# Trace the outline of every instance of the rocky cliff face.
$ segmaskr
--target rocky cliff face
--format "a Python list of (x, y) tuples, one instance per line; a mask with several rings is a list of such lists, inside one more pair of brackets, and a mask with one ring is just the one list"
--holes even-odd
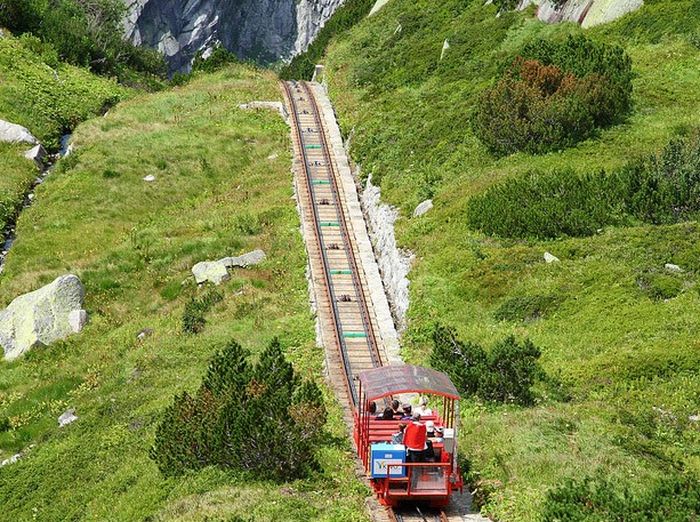
[(520, 0), (519, 9), (523, 9), (532, 4), (537, 5), (537, 15), (540, 20), (550, 23), (556, 23), (564, 21), (576, 22), (585, 27), (589, 27), (612, 21), (628, 13), (637, 9), (643, 5), (643, 0), (566, 0), (558, 2), (551, 0)]
[(125, 0), (128, 8), (125, 30), (128, 38), (136, 44), (157, 48), (165, 55), (173, 72), (188, 70), (197, 51), (209, 49), (219, 43), (243, 59), (251, 59), (261, 63), (266, 63), (288, 58), (305, 50), (318, 31), (344, 0)]

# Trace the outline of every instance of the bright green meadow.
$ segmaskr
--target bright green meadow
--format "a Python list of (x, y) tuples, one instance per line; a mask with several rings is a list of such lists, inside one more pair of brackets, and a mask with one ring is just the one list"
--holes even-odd
[[(510, 334), (531, 339), (543, 352), (541, 361), (550, 381), (539, 389), (534, 407), (498, 406), (469, 401), (463, 407), (461, 449), (471, 464), (470, 478), (486, 513), (502, 521), (539, 520), (549, 493), (570, 479), (604, 476), (633, 495), (644, 495), (663, 477), (700, 478), (700, 423), (691, 420), (700, 412), (700, 354), (698, 316), (700, 309), (700, 229), (695, 221), (671, 226), (606, 227), (588, 238), (560, 238), (548, 241), (503, 239), (483, 235), (467, 228), (466, 211), (470, 197), (505, 179), (534, 170), (569, 169), (580, 174), (619, 167), (631, 159), (646, 156), (663, 148), (671, 137), (687, 135), (700, 121), (700, 4), (696, 1), (648, 0), (640, 10), (613, 23), (584, 31), (574, 24), (547, 25), (534, 19), (533, 12), (496, 14), (496, 7), (475, 1), (447, 0), (442, 2), (394, 0), (333, 42), (326, 55), (326, 76), (344, 134), (352, 136), (352, 156), (382, 189), (383, 199), (401, 210), (396, 232), (400, 244), (417, 254), (410, 276), (410, 306), (403, 350), (407, 361), (426, 364), (431, 348), (431, 331), (436, 321), (456, 328), (461, 339), (489, 346)], [(537, 38), (561, 39), (580, 32), (595, 40), (623, 46), (632, 59), (634, 78), (633, 111), (626, 121), (568, 149), (538, 156), (521, 153), (495, 159), (471, 131), (471, 117), (479, 94), (494, 81), (523, 45)], [(423, 217), (411, 218), (415, 205), (432, 197), (436, 207)], [(548, 265), (542, 257), (547, 250), (562, 261)], [(666, 262), (681, 266), (681, 275), (665, 271)], [(450, 43), (441, 60), (443, 41)]]
[[(17, 237), (0, 280), (0, 296), (4, 303), (65, 273), (79, 274), (86, 288), (86, 305), (91, 321), (81, 333), (9, 363), (0, 362), (0, 460), (22, 450), (25, 458), (0, 470), (3, 520), (280, 520), (364, 520), (365, 489), (356, 480), (339, 408), (326, 390), (331, 411), (319, 457), (320, 468), (306, 479), (284, 484), (262, 482), (213, 468), (165, 479), (148, 455), (162, 412), (176, 394), (197, 389), (213, 352), (234, 338), (256, 354), (275, 336), (279, 336), (286, 354), (302, 375), (322, 383), (323, 352), (317, 347), (304, 272), (306, 261), (292, 189), (289, 129), (274, 111), (242, 111), (237, 105), (255, 99), (282, 99), (274, 75), (242, 66), (234, 66), (208, 76), (195, 76), (187, 85), (152, 95), (138, 95), (112, 109), (107, 115), (80, 124), (74, 134), (75, 149), (37, 189), (35, 203), (19, 218)], [(184, 304), (204, 291), (196, 287), (190, 268), (199, 261), (243, 253), (261, 247), (269, 256), (260, 266), (234, 271), (230, 280), (219, 287), (224, 299), (207, 312), (202, 333), (183, 333)], [(58, 428), (57, 417), (71, 406), (79, 419), (65, 428)], [(150, 174), (156, 177), (150, 184), (142, 179)], [(136, 335), (150, 329), (141, 341)]]

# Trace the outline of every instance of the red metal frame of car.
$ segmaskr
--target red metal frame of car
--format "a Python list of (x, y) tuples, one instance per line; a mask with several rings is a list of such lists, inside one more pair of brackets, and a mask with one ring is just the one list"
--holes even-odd
[[(449, 501), (451, 493), (456, 490), (462, 491), (463, 483), (457, 460), (457, 433), (459, 397), (457, 390), (447, 375), (428, 368), (408, 365), (391, 365), (360, 372), (358, 376), (358, 405), (354, 415), (354, 438), (359, 456), (380, 503), (394, 507), (408, 500), (422, 502), (435, 507), (444, 507)], [(434, 462), (397, 462), (391, 459), (382, 464), (386, 477), (378, 477), (372, 467), (372, 451), (386, 446), (398, 430), (399, 420), (380, 420), (370, 410), (370, 403), (381, 404), (408, 394), (429, 397), (433, 415), (421, 417), (421, 422), (432, 421), (436, 428), (443, 428), (445, 437), (431, 439), (436, 457)]]

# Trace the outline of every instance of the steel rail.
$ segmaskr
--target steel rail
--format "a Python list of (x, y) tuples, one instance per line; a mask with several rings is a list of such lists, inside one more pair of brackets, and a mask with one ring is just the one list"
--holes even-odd
[(330, 179), (333, 188), (332, 192), (336, 208), (336, 212), (340, 214), (341, 232), (348, 247), (345, 251), (351, 270), (355, 292), (361, 307), (360, 311), (365, 330), (368, 335), (370, 353), (375, 367), (383, 365), (374, 330), (371, 322), (369, 309), (364, 295), (363, 286), (359, 277), (359, 271), (354, 248), (347, 229), (347, 221), (343, 207), (338, 197), (339, 192), (338, 185), (338, 174), (335, 166), (330, 156), (330, 150), (324, 127), (319, 115), (318, 104), (312, 90), (304, 81), (302, 85), (314, 107), (314, 116), (323, 143), (322, 149), (325, 160), (329, 166), (331, 172)]
[(315, 199), (315, 195), (300, 123), (298, 115), (297, 103), (287, 81), (282, 84), (290, 104), (291, 112), (290, 116), (293, 120), (299, 146), (302, 155), (306, 186), (308, 191), (316, 236), (316, 242), (319, 250), (323, 268), (323, 276), (325, 284), (325, 289), (331, 305), (334, 325), (334, 335), (338, 344), (345, 371), (347, 389), (353, 406), (357, 405), (357, 394), (353, 378), (352, 371), (348, 357), (347, 347), (343, 335), (343, 330), (330, 272), (330, 265), (327, 255)]

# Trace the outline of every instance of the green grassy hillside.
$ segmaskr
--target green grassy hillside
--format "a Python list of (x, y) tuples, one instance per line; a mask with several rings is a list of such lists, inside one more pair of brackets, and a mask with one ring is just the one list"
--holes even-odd
[[(441, 2), (393, 0), (376, 15), (367, 19), (332, 44), (325, 59), (329, 88), (345, 134), (353, 133), (352, 155), (382, 188), (384, 199), (402, 210), (396, 229), (400, 243), (416, 252), (417, 260), (411, 273), (409, 324), (404, 340), (404, 354), (409, 361), (426, 364), (431, 348), (431, 331), (435, 320), (455, 327), (462, 339), (490, 346), (510, 333), (532, 339), (542, 350), (542, 365), (558, 389), (542, 388), (535, 407), (525, 408), (471, 402), (465, 405), (461, 441), (486, 512), (500, 520), (539, 520), (558, 497), (554, 492), (568, 480), (611, 478), (610, 498), (627, 490), (635, 499), (664, 497), (653, 489), (662, 477), (700, 478), (700, 425), (688, 418), (699, 413), (700, 384), (698, 340), (700, 230), (695, 222), (665, 226), (606, 227), (590, 237), (546, 241), (498, 239), (469, 229), (466, 216), (469, 198), (504, 180), (534, 170), (568, 169), (581, 174), (619, 167), (631, 159), (659, 151), (672, 137), (686, 135), (699, 123), (700, 109), (700, 3), (693, 1), (648, 0), (642, 9), (611, 24), (585, 31), (572, 24), (544, 25), (529, 12), (496, 14), (496, 7), (476, 1), (448, 0)], [(525, 44), (539, 38), (558, 40), (580, 32), (597, 41), (622, 45), (631, 58), (634, 77), (633, 111), (627, 119), (568, 149), (541, 155), (519, 154), (494, 158), (472, 133), (471, 118), (477, 99)], [(646, 274), (663, 273), (666, 262), (680, 265), (685, 271), (673, 281), (658, 281), (676, 288), (669, 299), (652, 299), (644, 284)], [(416, 203), (434, 197), (435, 208), (422, 218), (410, 218)], [(542, 256), (548, 250), (562, 261), (547, 265)], [(578, 515), (587, 515), (585, 501), (578, 497)], [(536, 303), (546, 303), (546, 313), (539, 313)], [(450, 46), (440, 60), (445, 39)]]
[[(291, 187), (289, 129), (274, 112), (246, 112), (237, 104), (255, 99), (282, 99), (274, 76), (237, 65), (209, 76), (194, 78), (187, 86), (152, 95), (140, 95), (115, 107), (107, 116), (80, 124), (74, 135), (76, 149), (38, 189), (35, 204), (20, 216), (17, 239), (0, 280), (0, 298), (4, 303), (69, 271), (78, 274), (84, 283), (90, 321), (83, 332), (11, 363), (0, 362), (0, 460), (23, 449), (27, 455), (17, 463), (0, 469), (0, 496), (4, 518), (20, 520), (363, 520), (365, 489), (354, 479), (347, 438), (334, 402), (323, 447), (319, 451), (320, 468), (308, 479), (282, 485), (252, 481), (211, 467), (176, 478), (164, 478), (148, 455), (161, 414), (176, 393), (196, 390), (214, 351), (234, 339), (256, 353), (276, 335), (300, 374), (321, 381), (322, 352), (316, 348), (304, 272), (305, 258)], [(268, 260), (253, 269), (237, 271), (220, 289), (224, 299), (207, 313), (204, 331), (196, 335), (182, 333), (183, 311), (188, 300), (202, 292), (196, 288), (189, 268), (198, 261), (242, 253), (256, 248), (264, 248)], [(72, 406), (80, 419), (59, 430), (56, 416)], [(141, 342), (136, 335), (145, 327), (154, 331)], [(147, 174), (156, 176), (151, 184), (142, 180)]]

